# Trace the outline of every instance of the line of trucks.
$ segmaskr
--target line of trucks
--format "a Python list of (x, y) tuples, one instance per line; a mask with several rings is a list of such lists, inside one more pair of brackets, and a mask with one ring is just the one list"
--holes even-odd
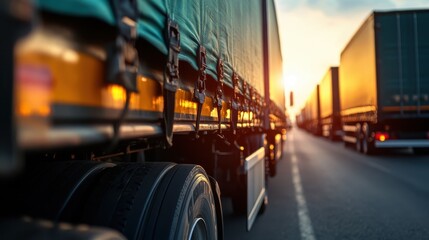
[(223, 223), (221, 197), (230, 198), (235, 212), (247, 216), (247, 230), (268, 204), (267, 179), (276, 174), (276, 163), (283, 151), (282, 147), (286, 131), (285, 96), (282, 80), (282, 59), (274, 0), (231, 1), (227, 0), (202, 1), (148, 0), (37, 0), (8, 0), (0, 2), (0, 28), (3, 34), (0, 40), (0, 108), (3, 116), (0, 122), (0, 183), (1, 187), (0, 230), (3, 239), (223, 239)]
[(343, 50), (340, 59), (340, 67), (330, 67), (325, 76), (312, 92), (301, 111), (296, 118), (297, 125), (316, 135), (327, 137), (333, 140), (342, 139), (346, 145), (354, 146), (357, 151), (366, 154), (372, 154), (387, 148), (413, 148), (415, 152), (426, 152), (429, 148), (429, 10), (407, 10), (400, 11), (374, 12), (368, 17)]

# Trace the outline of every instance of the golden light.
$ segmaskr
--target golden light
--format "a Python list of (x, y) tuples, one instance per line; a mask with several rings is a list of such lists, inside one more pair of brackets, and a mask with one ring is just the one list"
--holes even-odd
[(69, 63), (77, 63), (79, 59), (79, 56), (77, 52), (69, 49), (67, 49), (63, 54), (63, 60)]
[(113, 86), (109, 86), (109, 91), (114, 101), (121, 101), (125, 100), (126, 96), (125, 95), (125, 91), (123, 87), (115, 85), (111, 85)]

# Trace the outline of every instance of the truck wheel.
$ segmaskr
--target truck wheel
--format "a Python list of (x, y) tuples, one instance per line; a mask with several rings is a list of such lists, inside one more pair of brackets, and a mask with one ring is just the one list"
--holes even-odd
[[(148, 216), (152, 223), (146, 227), (143, 239), (216, 239), (218, 238), (215, 202), (209, 179), (202, 167), (195, 165), (188, 165), (182, 164), (177, 166), (171, 171), (175, 173), (171, 177), (165, 177), (165, 180), (157, 192), (159, 195), (154, 198), (151, 210)], [(170, 228), (165, 228), (167, 224)]]
[(142, 228), (150, 219), (147, 218), (147, 213), (151, 206), (152, 200), (156, 192), (164, 177), (168, 174), (175, 165), (171, 163), (130, 163), (126, 164), (120, 164), (110, 169), (105, 170), (94, 184), (93, 190), (87, 200), (83, 209), (80, 222), (92, 225), (108, 227), (115, 229), (122, 233), (129, 239), (142, 239)]
[(371, 138), (371, 131), (368, 123), (364, 123), (362, 127), (363, 134), (362, 143), (362, 152), (367, 155), (370, 155), (375, 154), (375, 149), (374, 142)]
[(359, 123), (357, 124), (356, 125), (356, 130), (355, 135), (356, 139), (355, 148), (357, 152), (362, 152), (362, 133), (361, 124)]
[(170, 163), (150, 163), (134, 164), (122, 164), (107, 170), (100, 179), (86, 205), (82, 218), (82, 222), (94, 225), (110, 227), (122, 233), (129, 239), (193, 239), (201, 237), (200, 239), (215, 239), (217, 235), (216, 226), (215, 202), (207, 175), (201, 167), (193, 165), (177, 165)]

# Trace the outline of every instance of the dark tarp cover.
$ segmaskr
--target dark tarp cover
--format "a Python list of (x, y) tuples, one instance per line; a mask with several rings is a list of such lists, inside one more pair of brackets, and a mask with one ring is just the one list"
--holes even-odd
[[(169, 18), (177, 22), (179, 26), (181, 37), (181, 48), (180, 59), (189, 63), (197, 71), (197, 51), (202, 44), (207, 50), (207, 57), (208, 73), (216, 80), (216, 68), (219, 57), (224, 60), (226, 76), (224, 81), (227, 85), (232, 86), (232, 74), (235, 70), (241, 77), (255, 87), (260, 95), (264, 94), (263, 73), (262, 32), (262, 14), (261, 9), (262, 0), (216, 0), (212, 1), (192, 0), (137, 0), (139, 16), (137, 24), (138, 35), (146, 40), (163, 54), (167, 54), (167, 46), (165, 36), (167, 20)], [(111, 25), (115, 25), (114, 13), (110, 7), (110, 0), (37, 0), (38, 7), (47, 10), (62, 14), (77, 16), (95, 17)], [(284, 107), (284, 93), (279, 94), (283, 89), (281, 75), (281, 57), (276, 20), (276, 16), (270, 16), (269, 36), (276, 39), (270, 39), (270, 66), (271, 92), (275, 97), (274, 102)], [(269, 15), (275, 14), (274, 1), (269, 1)]]
[(239, 75), (257, 89), (259, 93), (263, 94), (262, 61), (262, 25), (260, 0), (254, 0), (244, 1), (236, 0), (198, 1), (200, 0), (166, 1), (148, 0), (139, 2), (139, 14), (138, 31), (139, 35), (147, 40), (161, 52), (167, 54), (166, 42), (164, 38), (167, 18), (178, 22), (181, 35), (181, 48), (180, 59), (190, 63), (193, 68), (197, 70), (197, 51), (202, 44), (207, 50), (207, 57), (208, 73), (216, 79), (216, 68), (219, 57), (224, 60), (227, 74), (225, 80), (227, 85), (232, 86), (231, 78), (233, 70), (237, 71)]
[(114, 25), (116, 20), (113, 12), (110, 6), (109, 0), (35, 0), (36, 4), (38, 8), (54, 12), (59, 14), (63, 14), (75, 16), (92, 17), (97, 18), (111, 25)]
[(268, 17), (268, 23), (269, 45), (269, 62), (270, 94), (270, 98), (283, 112), (286, 109), (285, 104), (285, 95), (283, 79), (283, 70), (281, 49), (281, 45), (280, 43), (277, 16), (274, 1), (267, 1)]

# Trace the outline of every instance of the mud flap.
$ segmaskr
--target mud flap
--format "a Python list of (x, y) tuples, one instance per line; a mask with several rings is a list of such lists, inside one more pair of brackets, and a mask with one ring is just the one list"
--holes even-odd
[(249, 232), (258, 214), (260, 208), (263, 203), (266, 194), (265, 181), (265, 163), (264, 159), (265, 155), (265, 150), (263, 146), (256, 151), (250, 155), (245, 159), (245, 168), (247, 179), (247, 229)]

